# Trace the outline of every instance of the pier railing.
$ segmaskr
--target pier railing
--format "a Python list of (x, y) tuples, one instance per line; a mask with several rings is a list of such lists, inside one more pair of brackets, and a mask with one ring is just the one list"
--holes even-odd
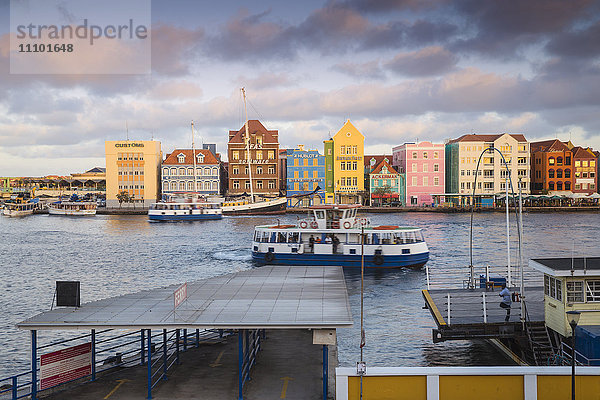
[[(0, 399), (13, 399), (30, 398), (35, 399), (39, 394), (56, 391), (68, 385), (79, 384), (91, 381), (95, 381), (98, 376), (117, 371), (124, 367), (130, 367), (136, 365), (147, 365), (150, 371), (151, 389), (162, 380), (167, 379), (167, 372), (174, 365), (179, 364), (179, 355), (181, 351), (186, 351), (188, 347), (197, 347), (204, 342), (218, 341), (232, 332), (217, 330), (195, 330), (179, 329), (155, 331), (145, 330), (138, 330), (125, 332), (108, 329), (100, 331), (92, 330), (90, 334), (81, 335), (43, 345), (37, 345), (36, 335), (32, 334), (32, 361), (35, 357), (35, 368), (4, 378), (0, 378)], [(47, 387), (41, 385), (40, 372), (40, 353), (46, 354), (65, 349), (84, 343), (91, 343), (91, 358), (90, 373), (83, 375), (71, 380)], [(149, 390), (149, 399), (151, 394)]]
[[(563, 341), (560, 346), (560, 352), (556, 354), (554, 359), (549, 361), (549, 365), (559, 365), (568, 366), (572, 365), (572, 347)], [(600, 359), (594, 359), (588, 358), (577, 350), (575, 350), (575, 355), (576, 365), (585, 366), (600, 366)]]
[[(507, 266), (466, 266), (460, 270), (456, 269), (450, 270), (443, 267), (432, 268), (426, 264), (426, 279), (427, 289), (448, 289), (485, 288), (486, 286), (495, 287), (499, 287), (503, 277), (509, 288), (515, 288), (520, 286), (521, 278), (521, 272), (519, 268), (514, 266), (509, 267)], [(523, 269), (523, 281), (525, 286), (540, 286), (540, 282), (543, 282), (543, 274), (526, 265)]]

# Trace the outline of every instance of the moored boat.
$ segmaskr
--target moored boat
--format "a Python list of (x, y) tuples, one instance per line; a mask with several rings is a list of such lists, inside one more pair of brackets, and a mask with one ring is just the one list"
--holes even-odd
[(222, 204), (222, 209), (224, 214), (238, 215), (249, 214), (276, 213), (285, 211), (287, 203), (287, 198), (276, 198), (274, 199), (266, 199), (262, 201), (256, 201), (252, 202), (248, 200), (227, 201)]
[(2, 211), (2, 215), (10, 217), (19, 217), (33, 214), (35, 210), (40, 209), (40, 204), (38, 198), (31, 198), (31, 195), (28, 193), (23, 192), (11, 195), (11, 198), (5, 202)]
[(92, 201), (59, 201), (48, 204), (48, 213), (51, 215), (84, 216), (96, 215), (97, 203)]
[[(420, 228), (412, 227), (403, 227), (392, 225), (372, 226), (368, 218), (361, 218), (357, 216), (359, 205), (320, 205), (310, 207), (308, 218), (299, 221), (297, 225), (267, 225), (255, 227), (252, 249), (252, 259), (261, 264), (302, 265), (333, 265), (347, 267), (360, 267), (363, 251), (365, 268), (394, 268), (403, 267), (420, 268), (429, 260), (429, 251)], [(364, 234), (364, 243), (361, 243), (361, 234)]]
[(222, 219), (222, 211), (220, 203), (204, 201), (201, 197), (196, 194), (180, 194), (176, 196), (172, 196), (166, 201), (154, 203), (150, 205), (148, 212), (148, 218), (152, 221), (185, 221), (208, 220)]

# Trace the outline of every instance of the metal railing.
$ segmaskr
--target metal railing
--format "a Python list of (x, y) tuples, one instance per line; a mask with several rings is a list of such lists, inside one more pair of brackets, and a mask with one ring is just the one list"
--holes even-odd
[[(426, 279), (427, 289), (463, 289), (485, 287), (486, 282), (494, 283), (494, 278), (505, 278), (508, 288), (518, 287), (517, 283), (520, 282), (520, 268), (513, 266), (510, 267), (510, 280), (508, 266), (474, 266), (451, 270), (440, 268), (432, 268), (426, 263)], [(525, 286), (539, 286), (543, 276), (541, 273), (527, 266), (523, 267), (523, 279)], [(474, 270), (471, 274), (471, 268)]]
[[(121, 333), (114, 330), (108, 329), (100, 331), (92, 330), (89, 334), (81, 335), (39, 346), (35, 345), (34, 355), (36, 353), (35, 385), (33, 381), (33, 369), (4, 378), (0, 378), (0, 399), (8, 399), (35, 398), (38, 394), (56, 389), (71, 384), (80, 384), (95, 380), (99, 374), (106, 374), (117, 371), (124, 367), (130, 367), (136, 365), (151, 365), (153, 381), (152, 387), (165, 378), (168, 370), (179, 361), (180, 346), (185, 352), (191, 344), (198, 348), (202, 341), (220, 339), (231, 334), (231, 331), (215, 330), (201, 330), (197, 329), (188, 333), (187, 329), (164, 330), (149, 337), (146, 330), (138, 330)], [(87, 375), (43, 389), (39, 388), (40, 380), (40, 350), (49, 353), (87, 342), (92, 342), (91, 367), (91, 373)], [(154, 358), (154, 355), (161, 353), (161, 357)]]

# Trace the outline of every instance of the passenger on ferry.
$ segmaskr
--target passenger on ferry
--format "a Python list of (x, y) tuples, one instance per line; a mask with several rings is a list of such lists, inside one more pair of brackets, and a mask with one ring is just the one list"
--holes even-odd
[(311, 251), (313, 251), (315, 240), (314, 236), (312, 234), (309, 239), (309, 246)]
[(331, 244), (332, 242), (332, 240), (330, 236), (328, 234), (325, 239), (325, 243), (327, 244)]
[(340, 242), (337, 236), (333, 235), (332, 241), (333, 245), (333, 253), (336, 253), (337, 249), (338, 246)]

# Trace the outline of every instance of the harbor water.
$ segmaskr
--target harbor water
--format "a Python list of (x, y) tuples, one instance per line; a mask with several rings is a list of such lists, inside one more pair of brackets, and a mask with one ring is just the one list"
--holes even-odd
[[(0, 331), (0, 378), (29, 369), (29, 332), (16, 329), (15, 324), (33, 315), (51, 308), (56, 280), (81, 280), (81, 298), (83, 302), (254, 268), (250, 248), (254, 225), (274, 223), (296, 223), (296, 215), (240, 217), (225, 217), (221, 220), (186, 223), (150, 223), (146, 216), (104, 215), (82, 218), (37, 215), (18, 219), (0, 218), (0, 240), (1, 272), (4, 277), (0, 299), (3, 315)], [(480, 365), (511, 364), (486, 342), (453, 342), (433, 344), (431, 330), (434, 324), (428, 310), (424, 309), (420, 290), (426, 288), (426, 269), (414, 270), (373, 271), (366, 275), (364, 301), (366, 341), (364, 359), (368, 365), (403, 366)], [(369, 214), (373, 224), (421, 226), (430, 249), (429, 267), (434, 280), (436, 276), (455, 279), (458, 286), (468, 275), (470, 214), (414, 213)], [(533, 213), (524, 215), (524, 259), (554, 256), (600, 256), (598, 241), (600, 216), (596, 213)], [(473, 258), (475, 265), (506, 265), (506, 234), (505, 215), (498, 213), (483, 213), (474, 215)], [(360, 271), (346, 270), (346, 278), (355, 324), (353, 328), (338, 330), (340, 365), (353, 366), (360, 356)], [(512, 264), (516, 264), (516, 228), (514, 214), (511, 218)], [(53, 332), (39, 332), (40, 345), (46, 344), (59, 336)]]

